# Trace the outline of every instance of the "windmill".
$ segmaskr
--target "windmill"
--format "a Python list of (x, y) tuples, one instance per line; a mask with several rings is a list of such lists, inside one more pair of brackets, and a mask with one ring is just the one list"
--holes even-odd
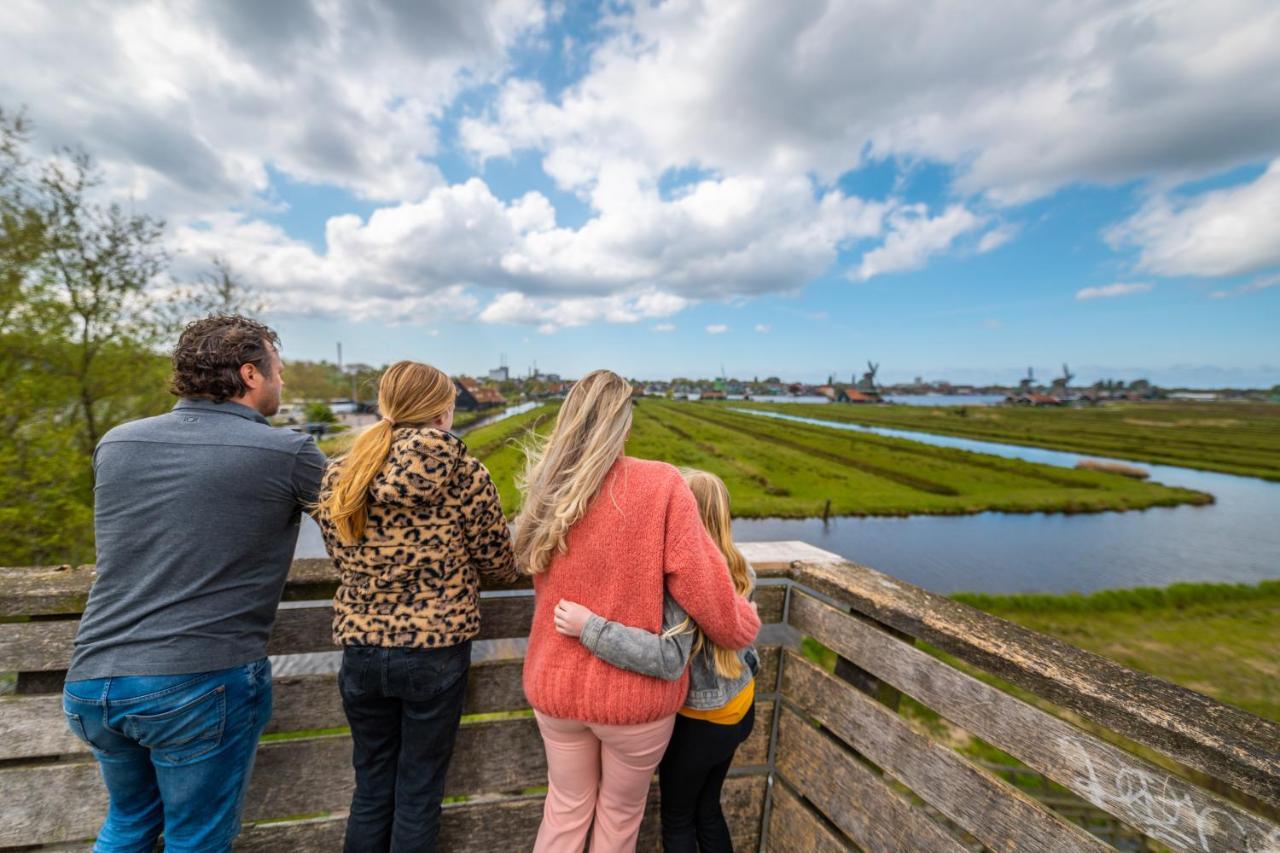
[(878, 393), (876, 382), (876, 377), (880, 364), (869, 361), (867, 363), (868, 370), (863, 374), (862, 378), (857, 384), (857, 389), (863, 393), (874, 394)]
[(1054, 379), (1052, 385), (1052, 392), (1060, 396), (1067, 395), (1072, 381), (1075, 377), (1069, 370), (1068, 365), (1064, 362), (1062, 374), (1060, 377)]
[(1021, 392), (1024, 393), (1033, 393), (1035, 386), (1035, 381), (1034, 372), (1032, 367), (1028, 367), (1027, 374), (1019, 383)]

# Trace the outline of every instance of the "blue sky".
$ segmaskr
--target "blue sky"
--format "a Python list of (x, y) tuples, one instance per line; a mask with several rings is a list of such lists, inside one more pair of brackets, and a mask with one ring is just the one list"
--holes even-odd
[(429, 360), (455, 373), (479, 373), (499, 362), (574, 375), (601, 365), (640, 378), (719, 374), (817, 380), (880, 361), (884, 380), (1012, 381), (1030, 365), (1047, 375), (1068, 361), (1080, 379), (1149, 377), (1169, 385), (1273, 385), (1280, 375), (1280, 55), (1280, 13), (1271, 3), (1227, 2), (1212, 10), (1123, 3), (993, 3), (978, 15), (958, 4), (671, 2), (652, 4), (419, 4), (409, 11), (380, 7), (358, 19), (310, 2), (212, 5), (182, 15), (166, 4), (139, 1), (105, 5), (90, 24), (21, 1), (0, 11), (0, 51), (17, 59), (0, 87), (0, 105), (26, 105), (44, 144), (84, 144), (104, 167), (106, 191), (166, 218), (180, 277), (221, 255), (263, 295), (292, 358), (333, 358), (339, 340), (349, 361)]

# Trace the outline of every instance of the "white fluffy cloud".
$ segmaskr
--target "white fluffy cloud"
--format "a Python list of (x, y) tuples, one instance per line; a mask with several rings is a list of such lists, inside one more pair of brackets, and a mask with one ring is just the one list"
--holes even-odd
[(924, 266), (930, 256), (947, 250), (957, 238), (982, 225), (982, 219), (961, 205), (952, 205), (935, 217), (929, 217), (923, 203), (899, 208), (889, 215), (890, 232), (883, 245), (865, 254), (856, 273), (857, 279), (866, 280), (876, 275), (893, 272), (913, 270)]
[(1259, 278), (1228, 290), (1217, 290), (1210, 293), (1210, 298), (1220, 299), (1246, 295), (1263, 291), (1280, 285), (1280, 274)]
[(594, 49), (588, 75), (557, 97), (549, 98), (536, 81), (510, 79), (489, 114), (464, 122), (461, 137), (477, 156), (500, 156), (520, 148), (544, 149), (546, 169), (565, 187), (589, 186), (604, 164), (622, 152), (654, 173), (694, 165), (735, 174), (812, 173), (831, 179), (873, 157), (925, 158), (957, 166), (962, 189), (1005, 201), (1022, 201), (1074, 181), (1115, 182), (1170, 173), (1205, 174), (1272, 154), (1280, 145), (1280, 124), (1273, 120), (1280, 93), (1280, 8), (1266, 0), (1226, 0), (1212, 4), (1047, 0), (1038, 3), (992, 0), (979, 9), (961, 2), (752, 3), (689, 0), (637, 6), (613, 19), (613, 34)]
[[(979, 8), (952, 0), (781, 3), (764, 0), (674, 0), (610, 8), (579, 56), (582, 77), (561, 90), (514, 73), (513, 50), (536, 47), (560, 11), (537, 0), (350, 5), (329, 0), (228, 1), (90, 0), (74, 9), (34, 0), (0, 3), (0, 105), (28, 105), (44, 142), (84, 144), (103, 162), (109, 193), (169, 219), (181, 264), (224, 254), (282, 310), (417, 322), (448, 318), (559, 327), (668, 317), (695, 303), (799, 290), (865, 241), (876, 241), (846, 273), (855, 280), (918, 268), (950, 250), (991, 252), (1018, 234), (998, 208), (1046, 194), (1066, 184), (1152, 180), (1153, 194), (1139, 212), (1107, 235), (1115, 246), (1137, 246), (1139, 269), (1155, 275), (1232, 275), (1280, 264), (1277, 165), (1250, 185), (1183, 198), (1167, 192), (1180, 181), (1272, 157), (1279, 148), (1280, 7), (1265, 0), (1178, 4), (1133, 0), (992, 0)], [(586, 221), (568, 228), (544, 193), (499, 198), (480, 178), (449, 184), (434, 161), (454, 141), (477, 162), (535, 150), (548, 176), (586, 203)], [(379, 205), (371, 215), (332, 217), (321, 250), (260, 219), (280, 175), (293, 182), (340, 188)], [(834, 188), (836, 178), (869, 162), (890, 159), (951, 167), (949, 201), (931, 210), (911, 199), (864, 200)]]
[(1155, 285), (1148, 283), (1114, 283), (1109, 285), (1085, 287), (1077, 291), (1075, 296), (1077, 300), (1108, 299), (1138, 294), (1151, 291)]
[(995, 227), (984, 233), (977, 244), (977, 252), (981, 254), (992, 251), (1004, 245), (1017, 236), (1020, 226), (1013, 224), (1007, 223)]
[(626, 323), (673, 315), (696, 301), (797, 289), (834, 263), (839, 245), (879, 233), (885, 208), (832, 192), (817, 198), (806, 179), (778, 182), (738, 179), (702, 182), (670, 200), (624, 175), (610, 175), (600, 188), (602, 211), (579, 228), (557, 227), (554, 210), (544, 196), (531, 192), (508, 204), (496, 198), (481, 179), (435, 188), (418, 201), (378, 209), (365, 220), (355, 216), (332, 217), (326, 227), (326, 252), (320, 253), (275, 226), (226, 214), (179, 227), (175, 235), (182, 257), (200, 259), (218, 251), (233, 258), (249, 281), (272, 295), (277, 311), (344, 312), (359, 317), (418, 322), (444, 311), (485, 322), (534, 324), (544, 331), (596, 322)]
[(479, 313), (481, 322), (502, 323), (536, 324), (541, 332), (550, 334), (560, 328), (578, 326), (596, 322), (623, 323), (635, 323), (643, 319), (666, 316), (677, 312), (687, 305), (685, 300), (658, 292), (648, 292), (633, 296), (613, 295), (609, 296), (550, 299), (532, 299), (517, 291), (510, 291), (500, 295)]
[(711, 335), (718, 335), (727, 332), (729, 328), (727, 324), (710, 324), (705, 327), (706, 332)]
[(1139, 249), (1138, 268), (1161, 275), (1187, 275), (1205, 277), (1227, 276), (1257, 272), (1280, 264), (1280, 160), (1274, 160), (1262, 175), (1250, 183), (1212, 191), (1184, 199), (1162, 194), (1151, 199), (1132, 217), (1110, 230), (1107, 236), (1114, 247), (1135, 246)]
[(5, 73), (0, 79), (0, 102), (12, 108), (25, 103), (45, 141), (86, 146), (102, 161), (111, 189), (154, 210), (177, 215), (250, 203), (269, 186), (269, 167), (302, 182), (336, 185), (375, 200), (415, 198), (441, 181), (437, 167), (425, 159), (438, 151), (436, 122), (463, 86), (493, 78), (505, 69), (509, 47), (542, 25), (545, 13), (537, 0), (466, 4), (422, 3), (355, 5), (285, 0), (270, 3), (127, 0), (66, 4), (13, 0), (0, 4), (0, 56), (5, 56)]

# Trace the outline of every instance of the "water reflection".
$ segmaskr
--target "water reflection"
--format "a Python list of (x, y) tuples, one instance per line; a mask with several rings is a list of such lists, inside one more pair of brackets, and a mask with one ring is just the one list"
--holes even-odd
[[(1254, 582), (1280, 576), (1280, 484), (1252, 478), (1135, 462), (1150, 471), (1153, 481), (1213, 493), (1216, 504), (1080, 515), (983, 513), (969, 516), (916, 516), (905, 518), (834, 518), (826, 525), (819, 519), (736, 519), (735, 536), (742, 541), (801, 540), (941, 593), (965, 590), (988, 592), (1061, 592), (1137, 586), (1161, 586), (1180, 581)], [(822, 426), (903, 437), (926, 443), (1069, 467), (1082, 458), (1080, 454), (888, 429), (857, 426), (756, 411), (760, 415), (812, 422)], [(325, 556), (319, 529), (305, 517), (296, 555), (303, 557)]]
[[(983, 513), (975, 516), (887, 518), (836, 518), (825, 527), (820, 519), (735, 519), (735, 536), (743, 541), (800, 539), (938, 592), (1055, 592), (1149, 585), (1161, 586), (1180, 581), (1254, 582), (1280, 576), (1280, 484), (1259, 479), (1118, 459), (1147, 469), (1155, 482), (1213, 493), (1216, 504), (1080, 515)], [(737, 410), (761, 416), (909, 439), (923, 443), (1072, 468), (1080, 459), (1102, 457), (886, 428), (855, 425), (754, 410)]]

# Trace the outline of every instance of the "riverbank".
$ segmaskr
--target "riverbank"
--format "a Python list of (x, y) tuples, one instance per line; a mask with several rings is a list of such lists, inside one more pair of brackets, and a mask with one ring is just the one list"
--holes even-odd
[(967, 515), (990, 511), (1010, 513), (1083, 513), (1213, 502), (1209, 494), (1092, 471), (1076, 471), (859, 432), (756, 417), (713, 404), (670, 402), (646, 399), (637, 405), (628, 454), (712, 471), (724, 479), (732, 495), (735, 518), (797, 518), (839, 516)]
[(822, 405), (733, 401), (729, 403), (710, 403), (709, 407), (753, 408), (824, 420), (903, 429), (1171, 465), (1280, 481), (1280, 405), (1261, 403), (1117, 403), (1085, 408), (1037, 409), (1003, 406), (890, 406)]
[(1280, 721), (1280, 605), (1280, 581), (1264, 581), (1258, 584), (1175, 584), (1168, 587), (1104, 590), (1087, 595), (1011, 595), (955, 594), (953, 598), (1036, 631), (1055, 636), (1071, 644), (1202, 693), (1268, 719)]
[[(628, 454), (712, 471), (724, 479), (733, 497), (734, 515), (739, 518), (801, 518), (837, 516), (968, 515), (991, 511), (1010, 513), (1085, 513), (1213, 502), (1210, 494), (1093, 471), (1077, 471), (923, 444), (913, 441), (760, 418), (719, 407), (644, 399), (636, 407)], [(467, 434), (469, 449), (489, 467), (509, 514), (518, 507), (514, 480), (524, 461), (519, 445), (530, 429), (549, 429), (557, 406), (550, 404)]]

